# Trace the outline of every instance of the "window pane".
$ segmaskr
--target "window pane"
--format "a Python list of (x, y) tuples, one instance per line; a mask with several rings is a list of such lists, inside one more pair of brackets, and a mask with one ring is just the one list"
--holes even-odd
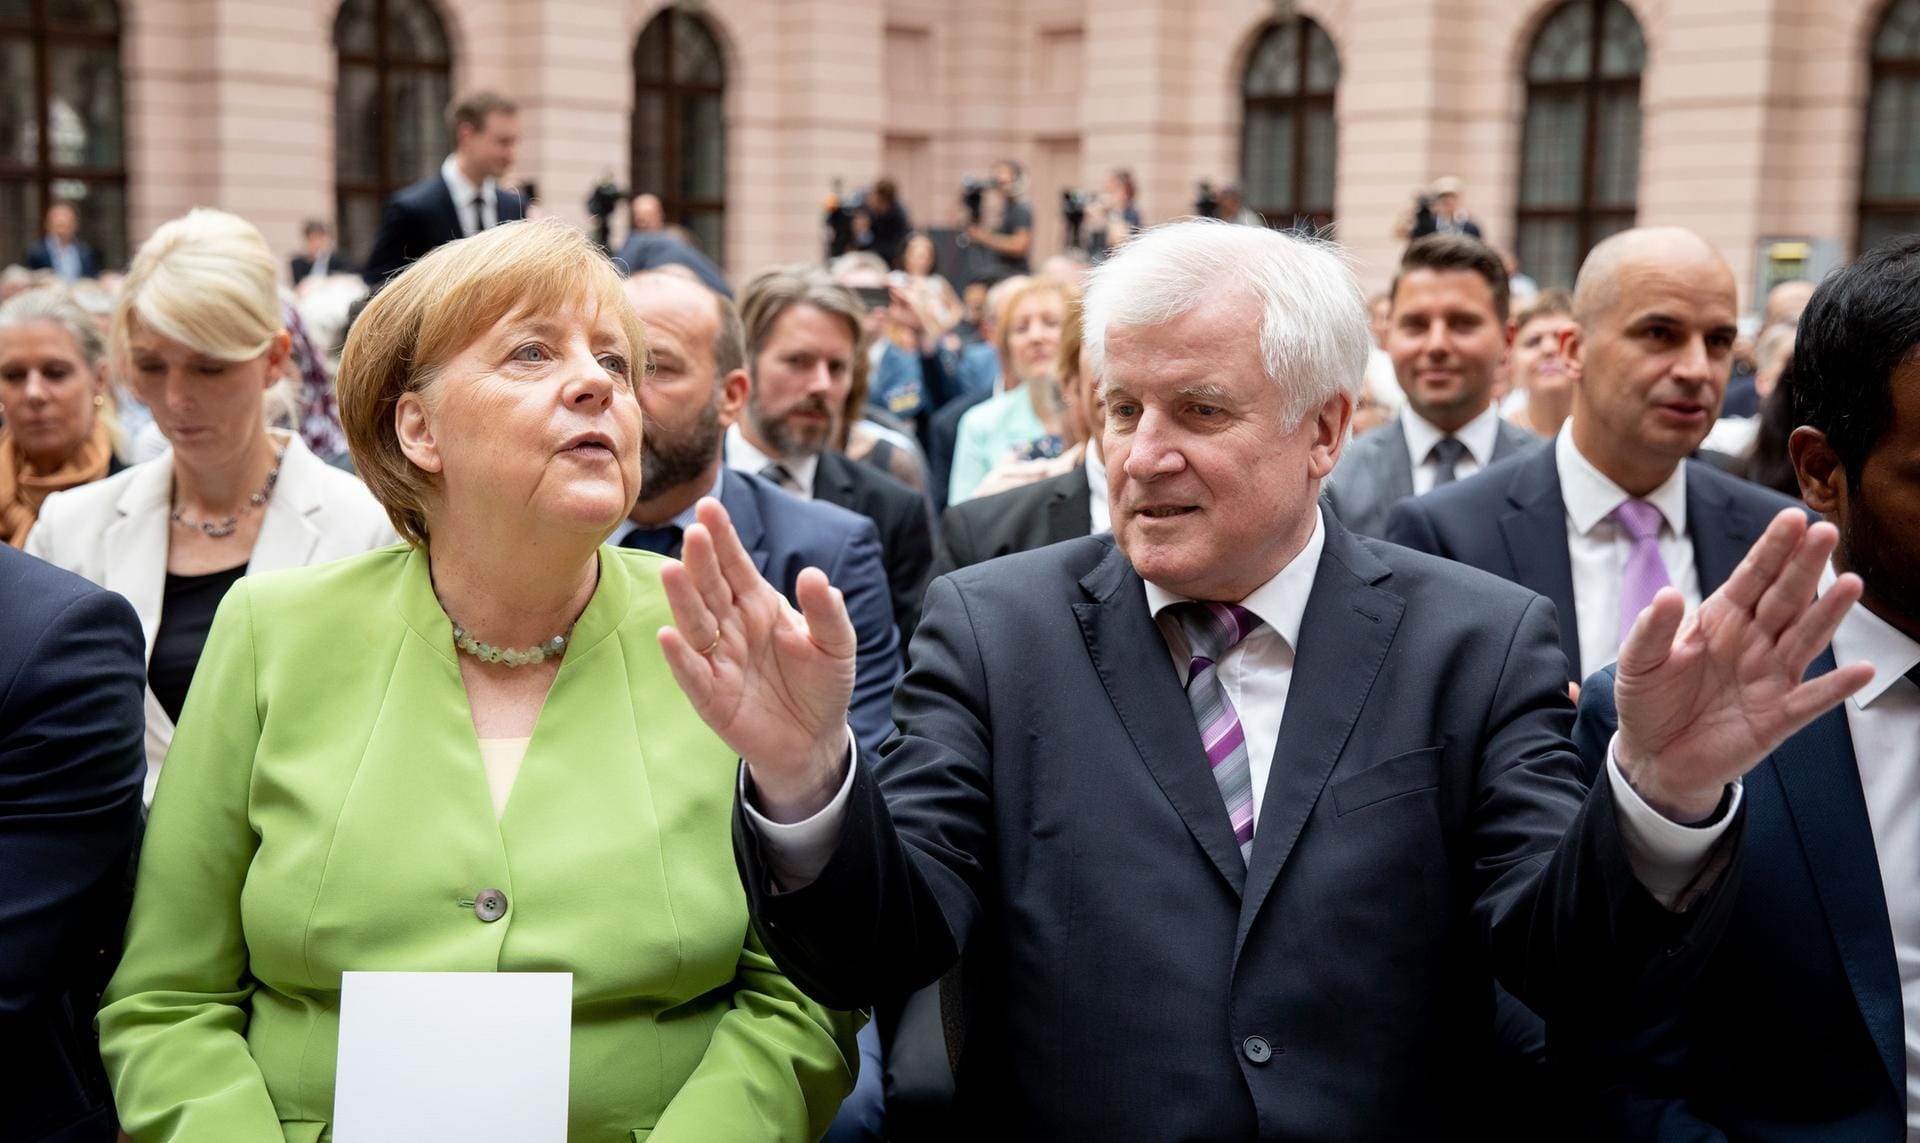
[(112, 0), (48, 0), (47, 9), (49, 25), (65, 28), (75, 28), (107, 32), (117, 31), (119, 22), (117, 9)]
[(1641, 75), (1645, 65), (1645, 46), (1640, 27), (1632, 12), (1618, 0), (1609, 0), (1604, 17), (1605, 26), (1601, 62), (1601, 75), (1609, 78)]
[(638, 92), (636, 97), (632, 128), (632, 189), (637, 193), (667, 194), (667, 173), (665, 167), (665, 114), (666, 96), (657, 92)]
[(445, 30), (438, 16), (423, 0), (387, 0), (389, 49), (394, 59), (444, 62), (449, 59)]
[(1890, 240), (1907, 235), (1920, 234), (1920, 212), (1869, 214), (1862, 218), (1859, 241), (1859, 250), (1863, 253)]
[(679, 130), (680, 194), (686, 198), (717, 199), (724, 195), (724, 132), (721, 96), (688, 94), (681, 97)]
[(53, 163), (62, 167), (117, 168), (122, 162), (118, 52), (108, 47), (51, 45), (47, 51), (51, 76), (49, 114)]
[(25, 164), (37, 164), (38, 134), (32, 48), (30, 42), (23, 40), (0, 40), (0, 159)]
[(451, 97), (448, 73), (435, 71), (396, 70), (389, 75), (388, 82), (393, 104), (393, 166), (391, 177), (396, 183), (404, 184), (428, 177), (437, 171), (450, 148), (444, 118)]
[(1596, 115), (1596, 166), (1594, 182), (1595, 204), (1603, 206), (1631, 206), (1636, 200), (1640, 146), (1640, 110), (1636, 91), (1606, 92), (1599, 97)]
[(1258, 212), (1271, 215), (1290, 215), (1297, 205), (1294, 196), (1294, 115), (1291, 109), (1268, 107), (1248, 108), (1243, 156), (1245, 190), (1248, 204)]
[(667, 11), (656, 16), (647, 24), (640, 37), (635, 54), (634, 69), (636, 80), (663, 83), (667, 80), (666, 61), (668, 30), (671, 12)]
[(379, 195), (368, 193), (341, 192), (336, 199), (338, 245), (357, 264), (370, 253), (379, 224), (384, 203)]
[(1521, 219), (1519, 226), (1515, 252), (1521, 268), (1543, 288), (1572, 287), (1577, 267), (1574, 250), (1577, 243), (1577, 227), (1571, 220), (1549, 219)]
[(341, 66), (336, 91), (335, 129), (336, 180), (348, 183), (376, 182), (381, 178), (380, 161), (381, 118), (377, 102), (377, 74), (371, 67)]
[(1331, 213), (1334, 203), (1337, 141), (1332, 109), (1324, 107), (1306, 109), (1302, 116), (1307, 132), (1301, 202), (1297, 204), (1300, 209), (1323, 213)]
[(1920, 59), (1920, 0), (1899, 0), (1887, 10), (1875, 42), (1875, 57), (1882, 59)]
[(1525, 123), (1520, 203), (1526, 207), (1575, 207), (1581, 199), (1584, 168), (1584, 105), (1579, 94), (1532, 94), (1529, 98)]
[(344, 0), (336, 18), (334, 33), (336, 49), (345, 54), (374, 55), (377, 50), (377, 31), (373, 0)]
[(724, 83), (724, 66), (718, 44), (703, 23), (693, 17), (678, 15), (674, 20), (674, 77), (677, 81), (685, 83), (718, 85)]
[(1295, 94), (1299, 89), (1298, 21), (1289, 21), (1272, 27), (1264, 36), (1249, 65), (1244, 85), (1244, 92), (1250, 96)]
[(1586, 79), (1590, 73), (1592, 41), (1592, 9), (1588, 0), (1569, 0), (1544, 23), (1537, 35), (1528, 61), (1527, 78), (1536, 81), (1571, 80)]
[(690, 210), (682, 213), (680, 221), (691, 233), (700, 249), (717, 263), (724, 259), (724, 236), (723, 211), (709, 210)]
[(1336, 88), (1339, 76), (1339, 67), (1336, 49), (1325, 31), (1313, 21), (1302, 18), (1301, 23), (1306, 32), (1308, 53), (1307, 74), (1304, 90), (1309, 94), (1331, 94)]
[(125, 197), (123, 189), (116, 184), (67, 179), (52, 181), (50, 188), (55, 199), (72, 203), (78, 216), (80, 237), (98, 251), (104, 266), (111, 268), (124, 266), (128, 256), (125, 229)]
[(0, 24), (12, 24), (25, 26), (31, 22), (31, 11), (30, 0), (0, 0)]
[(1875, 79), (1870, 104), (1866, 151), (1865, 198), (1876, 199), (1920, 197), (1920, 117), (1920, 76), (1883, 75)]
[(42, 209), (37, 185), (25, 180), (0, 180), (0, 265), (16, 264), (24, 258), (27, 247), (40, 239)]

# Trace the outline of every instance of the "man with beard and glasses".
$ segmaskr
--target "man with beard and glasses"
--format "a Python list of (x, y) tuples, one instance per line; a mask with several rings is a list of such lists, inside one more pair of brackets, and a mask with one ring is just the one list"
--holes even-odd
[(609, 542), (679, 557), (683, 530), (692, 522), (694, 505), (703, 496), (714, 496), (726, 506), (759, 572), (791, 599), (795, 581), (805, 567), (820, 567), (843, 592), (858, 635), (854, 697), (848, 717), (856, 737), (866, 749), (876, 749), (894, 729), (889, 708), (902, 661), (878, 535), (870, 520), (832, 504), (799, 500), (758, 475), (730, 470), (722, 462), (722, 440), (751, 398), (740, 316), (731, 302), (698, 283), (672, 274), (649, 271), (627, 279), (627, 295), (649, 333), (653, 372), (640, 391), (643, 416), (641, 498)]
[(861, 346), (865, 311), (854, 293), (818, 268), (802, 266), (767, 270), (750, 281), (738, 295), (751, 383), (742, 418), (727, 428), (726, 457), (730, 468), (763, 476), (803, 499), (827, 501), (868, 517), (878, 529), (895, 618), (903, 645), (913, 630), (933, 556), (932, 524), (926, 499), (899, 481), (834, 450)]
[[(1920, 1138), (1920, 763), (1920, 399), (1920, 238), (1910, 237), (1877, 248), (1821, 285), (1802, 315), (1793, 360), (1795, 421), (1789, 448), (1805, 503), (1837, 526), (1841, 536), (1820, 590), (1829, 590), (1837, 574), (1855, 573), (1865, 587), (1808, 673), (1823, 676), (1839, 663), (1866, 661), (1876, 669), (1871, 683), (1784, 742), (1746, 778), (1747, 825), (1740, 886), (1726, 934), (1677, 1017), (1616, 1048), (1602, 1067), (1583, 1071), (1605, 1092), (1604, 1137), (1631, 1139), (1895, 1140)], [(1612, 672), (1586, 685), (1579, 736), (1590, 763), (1603, 754), (1614, 720)]]

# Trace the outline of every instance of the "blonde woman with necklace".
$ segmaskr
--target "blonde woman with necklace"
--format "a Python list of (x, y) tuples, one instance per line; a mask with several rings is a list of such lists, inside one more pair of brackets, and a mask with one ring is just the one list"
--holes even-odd
[(232, 214), (200, 208), (159, 228), (137, 253), (122, 288), (112, 323), (108, 361), (149, 410), (171, 446), (163, 455), (110, 478), (48, 497), (27, 540), (26, 551), (127, 596), (140, 616), (148, 650), (146, 797), (151, 796), (217, 606), (233, 583), (247, 573), (320, 563), (398, 541), (384, 511), (358, 481), (315, 458), (295, 435), (267, 429), (266, 397), (290, 349), (276, 289), (277, 263), (259, 230)]

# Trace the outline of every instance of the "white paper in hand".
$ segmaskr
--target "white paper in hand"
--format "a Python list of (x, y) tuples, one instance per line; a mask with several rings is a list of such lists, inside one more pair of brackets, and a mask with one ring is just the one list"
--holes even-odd
[(424, 1140), (458, 1139), (466, 1143), (566, 1143), (571, 992), (571, 973), (415, 973), (345, 972), (343, 976), (333, 1131), (334, 1143), (419, 1143)]

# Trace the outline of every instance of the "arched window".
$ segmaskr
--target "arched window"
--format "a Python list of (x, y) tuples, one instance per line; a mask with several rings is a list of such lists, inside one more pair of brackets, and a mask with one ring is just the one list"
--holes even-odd
[(114, 0), (0, 0), (0, 264), (17, 263), (41, 236), (43, 214), (48, 204), (63, 200), (77, 207), (81, 238), (94, 247), (108, 267), (123, 265), (127, 258), (124, 122), (121, 93), (119, 12)]
[(657, 14), (642, 30), (634, 54), (635, 100), (631, 131), (631, 180), (634, 193), (653, 193), (661, 199), (667, 221), (689, 229), (709, 257), (724, 263), (725, 178), (724, 57), (715, 35), (698, 16), (670, 7)]
[(1864, 251), (1895, 235), (1920, 232), (1920, 0), (1895, 0), (1887, 8), (1872, 43), (1870, 92), (1863, 157), (1857, 250)]
[(1570, 286), (1588, 251), (1601, 239), (1632, 226), (1635, 222), (1640, 150), (1640, 78), (1645, 66), (1645, 44), (1638, 21), (1622, 0), (1567, 0), (1544, 21), (1535, 37), (1526, 64), (1526, 108), (1518, 194), (1516, 254), (1524, 270), (1543, 286)]
[(1242, 81), (1243, 109), (1241, 176), (1248, 205), (1272, 226), (1330, 227), (1333, 220), (1336, 150), (1334, 95), (1339, 77), (1339, 61), (1332, 41), (1318, 24), (1304, 16), (1270, 23), (1251, 53)]
[(335, 21), (334, 42), (338, 55), (338, 79), (335, 97), (335, 188), (339, 248), (357, 258), (366, 256), (377, 232), (384, 201), (392, 192), (435, 173), (451, 147), (445, 115), (451, 100), (451, 51), (444, 23), (426, 0), (344, 0)]

